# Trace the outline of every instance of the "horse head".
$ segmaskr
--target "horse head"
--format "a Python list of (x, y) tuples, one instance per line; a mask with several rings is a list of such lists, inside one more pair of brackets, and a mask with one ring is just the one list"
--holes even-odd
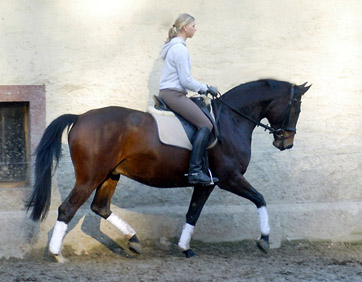
[(279, 96), (272, 101), (269, 106), (268, 112), (266, 116), (271, 125), (274, 130), (272, 131), (274, 139), (273, 144), (275, 147), (282, 151), (286, 149), (292, 149), (294, 142), (294, 137), (296, 133), (296, 126), (301, 110), (301, 100), (303, 95), (304, 95), (312, 85), (306, 86), (307, 82), (299, 86), (295, 85), (291, 85), (288, 92), (287, 90), (285, 94)]

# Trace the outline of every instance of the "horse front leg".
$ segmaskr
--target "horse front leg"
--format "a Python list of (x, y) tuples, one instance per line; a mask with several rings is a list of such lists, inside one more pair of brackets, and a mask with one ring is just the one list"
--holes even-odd
[(266, 203), (262, 194), (252, 187), (248, 181), (244, 177), (240, 172), (235, 176), (226, 178), (227, 180), (218, 183), (218, 186), (222, 189), (229, 191), (235, 194), (247, 199), (251, 201), (256, 205), (259, 219), (259, 223), (261, 235), (257, 242), (257, 246), (263, 253), (268, 253), (269, 249), (269, 241), (270, 229), (268, 212), (266, 207)]
[(193, 232), (194, 232), (194, 228), (201, 213), (203, 207), (214, 188), (214, 186), (195, 186), (187, 214), (186, 215), (186, 222), (183, 227), (182, 231), (178, 245), (182, 252), (185, 254), (186, 258), (189, 258), (196, 255), (190, 248), (190, 243)]
[(266, 205), (265, 205), (258, 208), (258, 212), (259, 220), (261, 235), (259, 239), (257, 241), (257, 245), (260, 250), (265, 253), (268, 253), (269, 249), (269, 237), (270, 231), (269, 218), (267, 210)]

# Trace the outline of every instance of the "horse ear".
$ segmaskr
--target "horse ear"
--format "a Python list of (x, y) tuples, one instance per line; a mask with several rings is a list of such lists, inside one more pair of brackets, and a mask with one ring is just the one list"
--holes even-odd
[(302, 95), (306, 93), (312, 85), (312, 84), (308, 86), (306, 86), (308, 82), (305, 82), (304, 84), (297, 86), (298, 92), (301, 96)]

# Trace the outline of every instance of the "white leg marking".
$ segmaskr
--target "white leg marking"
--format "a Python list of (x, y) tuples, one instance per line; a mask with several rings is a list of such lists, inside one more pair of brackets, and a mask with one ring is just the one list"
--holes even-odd
[(51, 240), (49, 244), (49, 250), (52, 254), (57, 255), (59, 255), (61, 251), (62, 242), (64, 237), (67, 230), (67, 224), (61, 221), (57, 221), (54, 228)]
[(186, 251), (190, 249), (190, 245), (191, 237), (194, 231), (194, 226), (190, 225), (191, 224), (186, 223), (183, 227), (182, 233), (178, 244), (179, 248)]
[(261, 234), (264, 235), (269, 235), (270, 232), (269, 219), (267, 210), (265, 206), (258, 208), (258, 213), (259, 217), (260, 225)]
[(111, 214), (107, 219), (107, 221), (109, 221), (111, 223), (125, 235), (127, 235), (131, 237), (136, 234), (135, 230), (126, 222), (120, 218), (116, 215), (112, 213)]

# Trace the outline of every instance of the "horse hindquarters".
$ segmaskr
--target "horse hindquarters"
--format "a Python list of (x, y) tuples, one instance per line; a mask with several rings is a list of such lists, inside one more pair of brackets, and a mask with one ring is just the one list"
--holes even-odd
[[(59, 207), (57, 223), (54, 230), (51, 241), (50, 248), (51, 253), (56, 256), (61, 256), (61, 247), (67, 226), (74, 216), (77, 211), (90, 196), (95, 189), (97, 189), (94, 199), (91, 206), (91, 210), (114, 225), (124, 234), (129, 237), (130, 245), (139, 239), (135, 235), (135, 231), (125, 222), (111, 212), (110, 207), (111, 198), (114, 192), (119, 179), (119, 175), (114, 169), (119, 161), (120, 149), (117, 143), (121, 134), (120, 129), (120, 121), (115, 121), (108, 116), (107, 111), (110, 109), (102, 109), (89, 112), (81, 116), (69, 135), (69, 143), (70, 151), (74, 167), (76, 180), (74, 187), (68, 196)], [(107, 133), (103, 132), (105, 127), (107, 127)]]

